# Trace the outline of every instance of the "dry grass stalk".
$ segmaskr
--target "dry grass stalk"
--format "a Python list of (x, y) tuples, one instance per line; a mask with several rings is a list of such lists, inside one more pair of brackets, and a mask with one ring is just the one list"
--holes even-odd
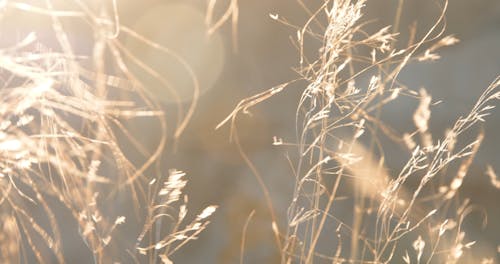
[[(282, 228), (282, 263), (308, 263), (328, 261), (334, 263), (387, 263), (391, 262), (424, 263), (435, 261), (454, 263), (473, 247), (473, 242), (465, 243), (465, 233), (460, 227), (470, 208), (467, 203), (458, 208), (453, 199), (459, 190), (482, 140), (482, 133), (474, 142), (460, 142), (466, 146), (457, 149), (457, 141), (466, 140), (460, 136), (482, 122), (499, 98), (498, 87), (500, 83), (498, 78), (485, 90), (469, 113), (457, 120), (444, 138), (435, 140), (429, 132), (429, 121), (431, 117), (432, 97), (422, 88), (418, 93), (398, 82), (398, 74), (408, 63), (438, 59), (437, 49), (459, 42), (452, 36), (442, 37), (444, 30), (444, 16), (449, 2), (445, 1), (439, 16), (429, 30), (418, 40), (414, 34), (406, 48), (396, 50), (397, 32), (390, 32), (390, 27), (383, 27), (373, 33), (365, 32), (362, 19), (366, 1), (331, 0), (324, 3), (297, 33), (296, 41), (299, 51), (299, 79), (307, 83), (299, 100), (296, 114), (297, 144), (284, 143), (282, 138), (275, 137), (273, 145), (297, 146), (298, 158), (295, 164), (296, 182), (292, 200), (288, 210), (287, 225)], [(414, 114), (415, 131), (400, 134), (383, 123), (380, 111), (383, 106), (394, 101), (401, 96), (419, 97), (420, 103)], [(409, 159), (397, 174), (391, 175), (385, 170), (386, 151), (379, 141), (382, 136), (408, 148)], [(217, 126), (230, 122), (233, 131), (238, 113), (247, 113), (250, 108), (285, 90), (293, 81), (270, 89), (241, 101), (231, 114)], [(311, 41), (318, 41), (322, 44), (317, 58), (306, 58), (307, 43)], [(438, 188), (440, 182), (448, 182), (447, 172), (455, 162), (461, 164), (449, 185)], [(271, 19), (288, 23), (278, 15), (272, 14)], [(331, 230), (337, 226), (337, 239), (332, 239)], [(372, 74), (369, 83), (363, 84), (367, 74)], [(350, 206), (353, 210), (347, 213), (342, 209)], [(338, 199), (347, 192), (349, 199)], [(354, 188), (354, 195), (344, 190)], [(423, 44), (433, 43), (428, 49)], [(354, 187), (350, 183), (355, 178)], [(352, 219), (345, 214), (354, 215)], [(325, 240), (332, 244), (326, 245)]]
[[(60, 230), (61, 221), (74, 222), (78, 227), (77, 232), (97, 263), (109, 262), (118, 259), (120, 253), (127, 252), (132, 259), (138, 260), (143, 253), (150, 262), (162, 261), (167, 263), (170, 256), (186, 243), (196, 238), (208, 223), (207, 218), (216, 210), (214, 206), (208, 207), (189, 223), (185, 223), (187, 210), (187, 197), (182, 193), (186, 182), (183, 174), (173, 170), (168, 178), (151, 173), (165, 149), (167, 129), (165, 117), (160, 105), (155, 102), (128, 67), (123, 57), (132, 57), (131, 62), (142, 63), (121, 44), (121, 36), (125, 35), (136, 38), (170, 56), (177, 56), (165, 48), (141, 36), (120, 24), (117, 2), (112, 0), (111, 11), (103, 4), (93, 5), (79, 0), (69, 3), (74, 9), (61, 11), (55, 2), (49, 0), (38, 3), (7, 2), (1, 12), (21, 12), (27, 16), (37, 16), (46, 19), (57, 44), (48, 48), (34, 31), (13, 46), (0, 49), (0, 64), (3, 86), (0, 92), (2, 102), (0, 106), (0, 188), (2, 195), (0, 200), (2, 231), (0, 238), (0, 262), (7, 263), (32, 260), (41, 263), (64, 263), (70, 260), (61, 244), (63, 235)], [(128, 196), (136, 213), (136, 222), (145, 225), (135, 248), (120, 248), (124, 244), (114, 238), (129, 219), (106, 209), (117, 203), (122, 196)], [(92, 54), (79, 54), (72, 45), (70, 32), (65, 31), (67, 19), (83, 20), (95, 35)], [(160, 126), (160, 137), (155, 149), (149, 150), (129, 128), (128, 122), (146, 118), (156, 120)], [(184, 117), (181, 107), (178, 127), (173, 136), (178, 138), (192, 115), (196, 101), (196, 93), (194, 102)], [(192, 77), (196, 91), (198, 84), (188, 65), (179, 58)], [(70, 213), (61, 220), (61, 206)], [(151, 246), (143, 246), (143, 241), (154, 244)], [(171, 214), (177, 210), (177, 216)]]

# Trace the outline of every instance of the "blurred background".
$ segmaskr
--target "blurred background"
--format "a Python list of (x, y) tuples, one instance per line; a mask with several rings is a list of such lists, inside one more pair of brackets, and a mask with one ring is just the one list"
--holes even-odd
[[(310, 17), (296, 0), (238, 0), (239, 18), (237, 26), (236, 48), (232, 42), (232, 34), (230, 20), (208, 38), (205, 20), (207, 0), (119, 0), (118, 4), (121, 23), (170, 49), (184, 59), (192, 68), (200, 83), (201, 95), (193, 118), (178, 142), (170, 143), (161, 166), (166, 169), (175, 168), (187, 172), (189, 182), (187, 187), (190, 211), (196, 212), (213, 203), (220, 206), (206, 231), (173, 256), (175, 263), (239, 263), (243, 227), (250, 213), (255, 210), (246, 235), (245, 263), (279, 263), (279, 256), (271, 229), (271, 220), (263, 194), (253, 174), (229, 139), (229, 125), (215, 130), (216, 125), (226, 117), (242, 99), (298, 77), (292, 68), (298, 66), (299, 53), (290, 40), (296, 36), (296, 29), (282, 24), (270, 18), (269, 14), (276, 14), (300, 28)], [(414, 91), (424, 86), (436, 101), (444, 101), (432, 108), (431, 129), (436, 138), (443, 135), (445, 131), (458, 117), (467, 113), (482, 92), (500, 72), (500, 0), (450, 0), (446, 18), (446, 35), (454, 34), (461, 42), (438, 52), (442, 57), (439, 61), (411, 64), (401, 74), (399, 79)], [(262, 176), (271, 194), (280, 226), (285, 223), (286, 211), (292, 196), (294, 177), (286, 156), (295, 149), (273, 146), (273, 135), (295, 143), (295, 110), (305, 83), (299, 83), (250, 110), (252, 114), (238, 117), (238, 132), (243, 148)], [(471, 215), (467, 224), (469, 239), (483, 241), (477, 244), (486, 255), (498, 257), (497, 248), (500, 243), (500, 192), (491, 186), (485, 172), (488, 163), (500, 173), (500, 113), (494, 113), (484, 125), (486, 138), (463, 186), (462, 194), (488, 213), (487, 226), (482, 228), (483, 215), (479, 213)], [(123, 44), (168, 79), (186, 108), (192, 99), (192, 84), (184, 67), (176, 60), (124, 36)], [(405, 0), (400, 27), (402, 41), (408, 38), (409, 25), (417, 20), (417, 36), (422, 36), (439, 16), (440, 7), (435, 0)], [(363, 20), (371, 22), (368, 28), (378, 29), (393, 23), (398, 0), (375, 0), (368, 2)], [(382, 118), (400, 133), (414, 130), (412, 116), (418, 102), (388, 104)], [(133, 68), (147, 87), (162, 104), (172, 122), (177, 106), (170, 93), (159, 83), (137, 69)], [(148, 146), (153, 148), (160, 137), (157, 124), (145, 122), (131, 129)], [(21, 30), (28, 30), (28, 23), (3, 18), (1, 41), (5, 43)], [(93, 42), (84, 28), (76, 27), (69, 33), (81, 53), (90, 52)], [(220, 0), (215, 7), (215, 18), (220, 17), (229, 5), (229, 1)], [(389, 160), (390, 171), (398, 171), (401, 161)], [(304, 1), (311, 10), (315, 10), (323, 1)], [(80, 254), (75, 246), (75, 257)], [(314, 55), (316, 50), (306, 51)]]

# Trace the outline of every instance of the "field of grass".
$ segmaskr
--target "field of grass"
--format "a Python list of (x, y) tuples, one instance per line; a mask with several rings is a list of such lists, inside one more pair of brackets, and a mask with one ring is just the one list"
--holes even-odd
[[(0, 203), (0, 263), (422, 263), (497, 263), (500, 255), (500, 218), (497, 202), (500, 197), (498, 122), (494, 112), (500, 98), (500, 70), (497, 37), (488, 42), (491, 64), (481, 57), (482, 63), (490, 66), (439, 77), (440, 61), (465, 42), (452, 31), (457, 2), (442, 0), (401, 0), (379, 3), (363, 0), (271, 1), (263, 3), (242, 0), (174, 1), (89, 1), (73, 0), (13, 1), (0, 1)], [(500, 4), (478, 2), (477, 7), (491, 8), (480, 25), (499, 24)], [(461, 90), (461, 80), (476, 79), (485, 75), (484, 87)], [(427, 86), (436, 75), (455, 88)], [(464, 60), (455, 52), (456, 68), (475, 63), (474, 59)]]

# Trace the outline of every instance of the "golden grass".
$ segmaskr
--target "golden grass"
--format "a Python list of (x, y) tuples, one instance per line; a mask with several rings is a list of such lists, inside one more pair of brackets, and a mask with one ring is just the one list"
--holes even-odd
[[(398, 76), (402, 69), (410, 63), (440, 59), (437, 50), (459, 42), (454, 36), (444, 36), (447, 1), (441, 6), (441, 13), (422, 37), (415, 36), (416, 27), (410, 29), (410, 40), (406, 47), (401, 49), (397, 38), (403, 0), (399, 3), (394, 25), (381, 27), (378, 31), (369, 32), (365, 30), (367, 23), (362, 21), (366, 1), (328, 0), (317, 10), (308, 11), (312, 15), (303, 27), (298, 27), (295, 41), (299, 54), (299, 79), (277, 86), (241, 101), (230, 115), (216, 127), (231, 123), (232, 137), (240, 144), (236, 135), (237, 115), (282, 92), (294, 82), (306, 83), (297, 104), (296, 119), (296, 141), (287, 142), (275, 136), (274, 143), (298, 154), (294, 162), (295, 186), (285, 225), (276, 226), (280, 219), (273, 218), (272, 227), (277, 237), (283, 263), (457, 263), (466, 252), (473, 249), (474, 241), (468, 241), (462, 224), (473, 206), (456, 196), (484, 137), (482, 131), (470, 142), (462, 135), (481, 124), (499, 98), (499, 77), (484, 91), (468, 114), (456, 120), (444, 138), (433, 137), (429, 131), (432, 105), (435, 103), (425, 89), (415, 91), (400, 82)], [(420, 102), (412, 117), (416, 130), (402, 133), (382, 122), (381, 108), (402, 96), (415, 98)], [(407, 150), (410, 159), (396, 173), (388, 173), (385, 162), (388, 158), (382, 139), (389, 139)], [(317, 58), (308, 58), (305, 51), (314, 42), (322, 44)], [(285, 18), (271, 13), (271, 18), (292, 27)], [(491, 167), (487, 172), (496, 186), (497, 179)], [(265, 177), (253, 168), (259, 182)], [(269, 210), (274, 211), (272, 201), (268, 198)], [(372, 75), (367, 84), (363, 82), (368, 74)], [(251, 161), (243, 154), (244, 160), (252, 167)], [(263, 188), (267, 198), (270, 190)]]
[[(133, 62), (146, 69), (153, 77), (162, 78), (121, 44), (123, 35), (137, 39), (163, 53), (178, 59), (192, 77), (195, 94), (192, 106), (185, 112), (179, 104), (178, 124), (174, 132), (174, 139), (179, 138), (192, 115), (196, 104), (198, 82), (185, 62), (167, 49), (143, 37), (120, 24), (116, 1), (111, 1), (111, 6), (89, 4), (84, 1), (70, 2), (71, 9), (58, 7), (61, 3), (49, 0), (37, 3), (6, 2), (1, 12), (11, 16), (22, 14), (28, 20), (34, 17), (45, 21), (57, 44), (47, 48), (35, 32), (27, 33), (24, 39), (9, 47), (0, 49), (0, 64), (2, 80), (0, 115), (0, 186), (2, 195), (0, 201), (2, 227), (0, 257), (2, 263), (30, 262), (47, 263), (64, 263), (73, 261), (64, 248), (61, 227), (64, 223), (73, 223), (76, 233), (96, 263), (108, 263), (124, 257), (137, 262), (149, 261), (169, 263), (170, 256), (181, 247), (195, 238), (208, 224), (207, 218), (215, 211), (216, 206), (209, 206), (192, 220), (187, 219), (187, 197), (183, 191), (186, 182), (184, 173), (172, 169), (168, 176), (155, 170), (167, 143), (167, 123), (162, 109), (128, 68), (128, 63)], [(129, 123), (139, 119), (152, 119), (159, 124), (161, 136), (154, 149), (147, 149), (139, 137), (129, 130)], [(130, 200), (135, 217), (131, 222), (144, 226), (136, 232), (137, 243), (124, 243), (115, 237), (131, 218), (118, 214), (119, 210), (108, 210), (126, 197)], [(65, 28), (75, 21), (83, 22), (94, 35), (92, 54), (79, 53)]]
[[(244, 160), (255, 175), (264, 193), (272, 218), (269, 224), (283, 263), (457, 263), (475, 247), (462, 224), (474, 207), (468, 200), (458, 196), (485, 135), (480, 130), (472, 141), (464, 137), (466, 133), (475, 133), (500, 97), (500, 76), (481, 95), (470, 112), (454, 122), (446, 135), (440, 138), (430, 133), (429, 126), (434, 100), (425, 89), (414, 90), (399, 81), (398, 76), (408, 64), (439, 59), (439, 49), (458, 43), (457, 37), (444, 35), (447, 1), (442, 2), (440, 14), (423, 36), (417, 36), (416, 26), (410, 29), (410, 39), (403, 49), (397, 38), (404, 0), (399, 0), (393, 25), (370, 31), (363, 17), (366, 0), (325, 0), (317, 10), (309, 10), (306, 3), (299, 0), (299, 4), (311, 17), (303, 26), (298, 27), (294, 39), (298, 55), (297, 78), (242, 100), (230, 115), (218, 125), (231, 124), (231, 136)], [(38, 18), (45, 22), (55, 45), (49, 47), (36, 32), (23, 32), (23, 38), (12, 45), (0, 49), (0, 74), (3, 86), (0, 93), (0, 263), (72, 263), (71, 252), (66, 252), (64, 228), (69, 225), (96, 263), (125, 262), (170, 263), (173, 254), (205, 230), (217, 206), (209, 206), (191, 218), (188, 213), (188, 197), (183, 193), (187, 182), (185, 172), (173, 169), (166, 174), (159, 163), (167, 145), (167, 134), (177, 141), (194, 114), (199, 95), (199, 82), (187, 62), (167, 48), (122, 25), (116, 0), (103, 3), (76, 0), (63, 3), (47, 0), (35, 2), (3, 1), (0, 13)], [(296, 139), (289, 141), (275, 136), (273, 145), (293, 151), (298, 157), (292, 161), (295, 174), (293, 194), (284, 222), (276, 216), (271, 193), (258, 170), (242, 149), (236, 128), (238, 115), (287, 90), (292, 85), (304, 84), (295, 114)], [(133, 64), (165, 86), (173, 98), (179, 98), (166, 79), (123, 44), (124, 37), (133, 39), (179, 62), (192, 80), (193, 99), (187, 110), (178, 103), (176, 125), (168, 127), (163, 109), (129, 68)], [(404, 96), (418, 100), (418, 107), (413, 112), (414, 131), (400, 132), (383, 121), (382, 108)], [(230, 0), (226, 11), (215, 20), (217, 0), (208, 0), (206, 22), (208, 36), (231, 20), (233, 47), (237, 52), (238, 0)], [(80, 52), (65, 27), (77, 20), (92, 34), (92, 52)], [(138, 119), (158, 123), (160, 136), (152, 149), (129, 126)], [(397, 172), (389, 170), (386, 161), (391, 158), (383, 142), (387, 139), (404, 149), (408, 159)], [(119, 202), (130, 202), (132, 216), (126, 216), (113, 207)], [(240, 251), (242, 263), (245, 252), (245, 234), (255, 211), (251, 212), (245, 223)], [(496, 189), (500, 184), (493, 166), (489, 166), (486, 172)], [(309, 47), (319, 43), (321, 47), (316, 58), (308, 55)], [(278, 15), (270, 14), (271, 18), (288, 26), (296, 27)], [(484, 256), (483, 263), (493, 263), (492, 256)]]

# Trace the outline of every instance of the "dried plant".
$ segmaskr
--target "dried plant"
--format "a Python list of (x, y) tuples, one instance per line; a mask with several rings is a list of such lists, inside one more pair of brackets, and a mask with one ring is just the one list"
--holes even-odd
[[(469, 239), (463, 223), (475, 207), (470, 201), (458, 196), (485, 135), (479, 127), (500, 97), (500, 77), (496, 78), (480, 97), (470, 111), (451, 124), (445, 136), (440, 138), (429, 131), (433, 107), (436, 103), (426, 89), (405, 86), (397, 77), (407, 64), (438, 60), (438, 50), (459, 42), (454, 36), (444, 36), (447, 1), (443, 2), (440, 14), (423, 36), (417, 36), (415, 26), (411, 28), (408, 43), (403, 45), (398, 39), (403, 0), (399, 1), (393, 25), (373, 30), (363, 17), (366, 0), (325, 0), (317, 10), (311, 11), (299, 0), (311, 17), (302, 27), (295, 27), (279, 15), (271, 14), (272, 19), (297, 29), (294, 41), (298, 51), (297, 80), (287, 82), (241, 101), (230, 115), (216, 127), (231, 121), (232, 136), (243, 158), (255, 174), (264, 192), (272, 218), (270, 225), (280, 252), (282, 263), (433, 263), (457, 263), (474, 249), (475, 242)], [(19, 31), (23, 39), (0, 47), (0, 76), (2, 80), (0, 114), (0, 263), (70, 263), (74, 261), (65, 241), (76, 238), (95, 263), (126, 262), (171, 263), (172, 255), (199, 235), (207, 226), (217, 206), (209, 206), (191, 218), (188, 213), (188, 197), (183, 193), (187, 182), (185, 172), (173, 169), (166, 174), (160, 160), (167, 148), (167, 134), (175, 141), (180, 137), (194, 113), (199, 95), (199, 85), (193, 71), (183, 59), (167, 48), (150, 40), (122, 24), (118, 10), (118, 1), (3, 1), (0, 5), (0, 20), (10, 19), (6, 14), (20, 14), (41, 19), (46, 23), (48, 36), (42, 36), (35, 30)], [(257, 169), (241, 147), (236, 128), (236, 117), (285, 90), (292, 85), (303, 87), (295, 115), (296, 141), (274, 136), (273, 145), (294, 151), (295, 185), (285, 221), (278, 218), (270, 193)], [(125, 38), (133, 39), (163, 55), (175, 59), (192, 79), (193, 99), (187, 110), (178, 103), (176, 125), (168, 128), (164, 111), (130, 68), (137, 67), (163, 85), (174, 100), (179, 98), (167, 79), (123, 44)], [(414, 130), (403, 132), (386, 124), (382, 111), (385, 105), (394, 103), (402, 97), (414, 98), (418, 104), (413, 113)], [(237, 52), (238, 0), (228, 0), (229, 5), (220, 18), (214, 19), (217, 0), (209, 0), (206, 20), (208, 36), (231, 19), (234, 48)], [(138, 120), (153, 122), (159, 126), (157, 141), (151, 149), (131, 127)], [(75, 45), (74, 36), (65, 28), (75, 22), (90, 33), (85, 35), (92, 44), (92, 51), (83, 51)], [(408, 158), (395, 173), (385, 162), (392, 157), (392, 146), (399, 146)], [(496, 189), (500, 185), (494, 167), (488, 165), (486, 173)], [(129, 212), (114, 207), (121, 202), (130, 205)], [(320, 44), (317, 55), (311, 56), (309, 47)], [(494, 263), (494, 257), (485, 256), (480, 263)], [(465, 137), (469, 132), (478, 134), (472, 141)], [(247, 230), (253, 211), (242, 229)], [(243, 262), (244, 240), (240, 249)]]
[(207, 34), (211, 35), (221, 27), (225, 23), (231, 18), (232, 42), (234, 51), (237, 52), (238, 50), (238, 46), (237, 42), (238, 38), (238, 31), (237, 26), (238, 28), (239, 11), (238, 0), (229, 0), (229, 5), (225, 12), (223, 13), (221, 17), (214, 22), (213, 19), (217, 3), (217, 0), (208, 0), (208, 5), (205, 19), (205, 23), (207, 27)]
[[(13, 45), (0, 49), (0, 65), (2, 82), (0, 112), (0, 219), (1, 224), (0, 247), (0, 263), (28, 262), (51, 263), (73, 262), (63, 243), (68, 235), (60, 230), (66, 222), (77, 227), (71, 231), (78, 235), (96, 263), (118, 261), (126, 257), (139, 263), (144, 257), (151, 262), (162, 261), (168, 264), (171, 254), (198, 235), (208, 224), (207, 218), (216, 210), (214, 206), (208, 207), (190, 222), (186, 223), (187, 199), (183, 192), (186, 181), (180, 172), (172, 171), (168, 177), (154, 168), (160, 168), (159, 159), (165, 150), (168, 133), (165, 116), (159, 104), (154, 101), (137, 78), (128, 68), (130, 63), (137, 64), (162, 83), (166, 83), (156, 71), (144, 63), (122, 44), (122, 35), (134, 38), (164, 54), (178, 59), (192, 77), (195, 90), (193, 103), (185, 114), (180, 103), (178, 124), (173, 137), (178, 138), (188, 122), (196, 106), (197, 81), (188, 65), (175, 54), (120, 24), (116, 2), (93, 4), (77, 0), (65, 3), (65, 7), (71, 6), (72, 10), (64, 9), (49, 0), (36, 3), (5, 1), (0, 12), (7, 14), (11, 13), (44, 19), (54, 38), (51, 42), (38, 37), (36, 32), (26, 32), (26, 37)], [(141, 140), (129, 127), (136, 119), (153, 119), (159, 124), (161, 136), (154, 149), (148, 149)], [(79, 52), (71, 40), (75, 37), (65, 30), (67, 22), (83, 22), (94, 36), (92, 53)], [(137, 231), (138, 243), (129, 245), (115, 238), (129, 219), (145, 227)], [(128, 198), (132, 202), (132, 214), (125, 216), (112, 207)]]
[[(272, 225), (281, 253), (282, 263), (428, 263), (436, 261), (440, 263), (456, 263), (475, 243), (468, 240), (462, 224), (472, 207), (468, 202), (456, 198), (483, 138), (482, 132), (471, 142), (463, 135), (479, 125), (490, 112), (499, 96), (500, 78), (496, 78), (480, 97), (469, 113), (452, 124), (446, 136), (439, 140), (430, 133), (431, 108), (435, 103), (425, 89), (415, 91), (400, 82), (397, 76), (408, 63), (439, 59), (436, 50), (459, 42), (454, 36), (444, 36), (444, 19), (448, 1), (443, 2), (441, 13), (429, 30), (420, 39), (415, 35), (416, 27), (410, 30), (410, 41), (404, 49), (397, 40), (401, 8), (404, 1), (400, 1), (394, 26), (385, 26), (371, 33), (366, 29), (368, 24), (362, 20), (366, 1), (326, 0), (318, 10), (310, 12), (312, 16), (303, 27), (299, 28), (295, 41), (299, 52), (298, 80), (285, 83), (241, 101), (235, 109), (218, 127), (231, 121), (232, 137), (239, 146), (236, 128), (236, 119), (239, 113), (248, 113), (249, 109), (294, 85), (306, 83), (298, 103), (296, 114), (296, 142), (275, 137), (273, 145), (296, 147), (297, 157), (294, 164), (295, 184), (292, 200), (287, 212), (287, 221), (284, 227), (278, 228), (279, 219), (274, 217)], [(418, 99), (419, 104), (413, 115), (415, 130), (403, 134), (383, 121), (380, 109), (402, 96)], [(385, 161), (389, 159), (390, 147), (384, 146), (387, 139), (404, 149), (409, 157), (398, 173), (389, 173)], [(244, 152), (244, 160), (250, 164), (265, 193), (272, 212), (272, 203), (262, 179)], [(307, 57), (308, 42), (321, 44), (317, 58)], [(289, 26), (288, 20), (272, 13), (271, 18)], [(491, 167), (488, 171), (494, 185), (497, 181)]]

